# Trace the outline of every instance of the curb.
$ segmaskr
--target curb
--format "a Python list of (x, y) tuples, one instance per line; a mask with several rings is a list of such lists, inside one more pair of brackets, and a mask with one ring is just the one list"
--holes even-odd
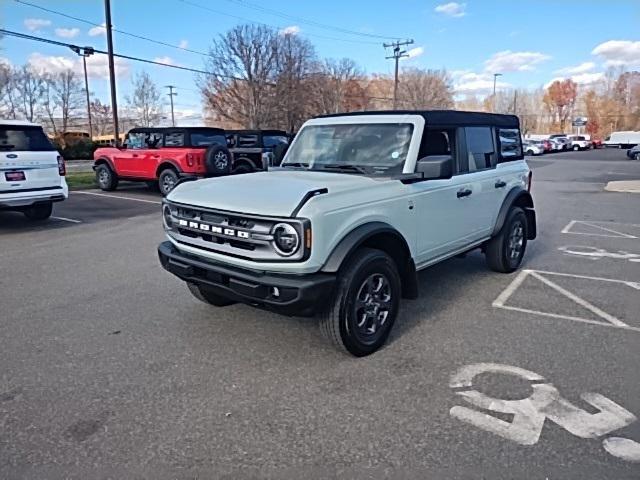
[(605, 190), (613, 192), (632, 193), (640, 193), (640, 180), (633, 180), (629, 181), (613, 181), (606, 183)]

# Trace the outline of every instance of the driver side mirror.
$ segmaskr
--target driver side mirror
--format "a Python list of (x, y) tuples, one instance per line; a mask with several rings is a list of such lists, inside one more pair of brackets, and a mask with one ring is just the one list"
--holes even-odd
[(448, 179), (452, 177), (453, 173), (453, 159), (451, 155), (431, 155), (419, 159), (416, 165), (416, 173), (421, 174), (423, 180)]

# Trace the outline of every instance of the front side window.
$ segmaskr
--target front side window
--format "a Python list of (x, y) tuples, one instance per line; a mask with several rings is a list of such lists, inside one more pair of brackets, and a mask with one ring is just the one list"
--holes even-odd
[(289, 165), (317, 170), (334, 170), (357, 173), (378, 174), (401, 173), (406, 160), (413, 132), (413, 125), (406, 123), (394, 123), (386, 124), (371, 123), (367, 124), (313, 125), (302, 128), (287, 155), (287, 163), (283, 167)]
[(499, 129), (500, 156), (503, 161), (518, 159), (522, 156), (522, 152), (520, 136), (520, 131), (517, 129)]
[(492, 130), (490, 127), (465, 127), (469, 166), (469, 172), (491, 168), (496, 166), (494, 142)]
[(43, 131), (41, 127), (33, 126), (12, 126), (0, 126), (0, 151), (54, 151), (55, 149)]
[(140, 132), (136, 132), (134, 133), (129, 133), (126, 143), (127, 147), (133, 149), (141, 149), (146, 148), (146, 142), (145, 142), (147, 134)]

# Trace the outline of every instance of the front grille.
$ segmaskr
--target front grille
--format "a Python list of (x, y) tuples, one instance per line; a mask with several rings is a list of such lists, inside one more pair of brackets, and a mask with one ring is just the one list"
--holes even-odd
[[(196, 248), (200, 247), (206, 250), (230, 254), (236, 256), (243, 256), (256, 260), (280, 260), (284, 257), (277, 254), (272, 244), (273, 238), (271, 231), (274, 225), (281, 220), (277, 219), (254, 217), (247, 218), (241, 215), (202, 209), (166, 202), (164, 212), (166, 224), (171, 224), (171, 228), (167, 229), (168, 234), (179, 242), (188, 244)], [(291, 260), (300, 259), (305, 254), (302, 247), (297, 254), (287, 259)], [(300, 227), (300, 234), (302, 239), (302, 224), (296, 222), (291, 223)], [(167, 206), (171, 212), (169, 216), (166, 210)]]

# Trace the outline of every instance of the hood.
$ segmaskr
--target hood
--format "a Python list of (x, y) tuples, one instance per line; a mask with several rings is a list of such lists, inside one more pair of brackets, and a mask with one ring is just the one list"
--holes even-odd
[(380, 181), (375, 179), (361, 175), (307, 171), (276, 170), (272, 171), (205, 179), (178, 185), (168, 196), (168, 200), (185, 204), (229, 211), (261, 215), (289, 217), (309, 191), (326, 188), (329, 194), (350, 190), (370, 188)]

